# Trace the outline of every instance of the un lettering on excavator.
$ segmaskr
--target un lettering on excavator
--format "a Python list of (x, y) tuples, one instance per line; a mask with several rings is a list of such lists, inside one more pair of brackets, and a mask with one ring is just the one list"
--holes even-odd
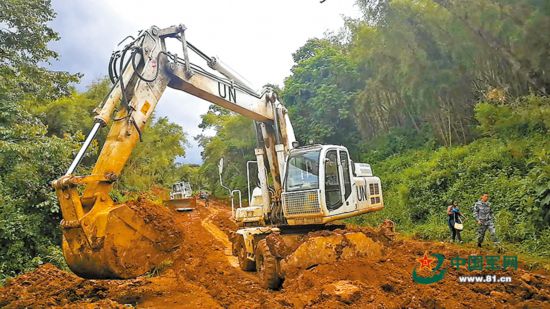
[(360, 185), (358, 185), (357, 188), (357, 195), (358, 201), (363, 201), (367, 200), (368, 197), (367, 196), (366, 186)]
[(231, 85), (227, 85), (223, 83), (219, 82), (218, 83), (218, 93), (221, 99), (226, 99), (231, 102), (236, 103), (237, 101), (236, 96), (237, 98), (237, 90)]

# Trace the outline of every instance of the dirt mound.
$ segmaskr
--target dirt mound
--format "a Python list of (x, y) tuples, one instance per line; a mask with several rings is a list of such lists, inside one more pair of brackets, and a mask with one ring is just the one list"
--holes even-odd
[[(34, 271), (20, 276), (14, 279), (9, 280), (6, 284), (0, 291), (0, 307), (14, 308), (37, 307), (64, 306), (64, 305), (85, 303), (90, 304), (100, 301), (106, 297), (108, 289), (104, 283), (87, 280), (82, 279), (70, 273), (61, 270), (50, 264), (45, 264)], [(100, 303), (106, 307), (117, 308), (120, 304), (105, 300)]]
[(331, 264), (338, 261), (356, 259), (361, 257), (367, 260), (374, 261), (378, 260), (382, 253), (382, 246), (361, 232), (333, 232), (329, 235), (310, 237), (299, 245), (296, 250), (281, 261), (281, 265), (282, 273), (290, 276), (294, 276), (301, 271), (310, 269), (320, 264)]
[(0, 307), (5, 308), (51, 307), (72, 308), (126, 308), (138, 305), (142, 306), (167, 307), (176, 304), (185, 304), (189, 307), (197, 307), (204, 306), (214, 308), (218, 306), (202, 288), (191, 283), (179, 280), (173, 270), (166, 270), (162, 276), (152, 277), (146, 276), (129, 280), (89, 280), (80, 278), (68, 272), (61, 270), (50, 264), (45, 264), (34, 271), (17, 277), (8, 281), (4, 287), (0, 288)]
[(214, 200), (209, 202), (211, 206), (215, 209), (223, 209), (220, 211), (216, 211), (212, 217), (212, 221), (225, 233), (228, 235), (232, 235), (234, 231), (238, 228), (236, 223), (231, 219), (231, 213), (230, 209), (224, 207), (225, 204), (222, 201)]
[[(460, 283), (457, 277), (465, 275), (485, 276), (488, 272), (457, 270), (449, 266), (447, 261), (442, 266), (450, 268), (442, 281), (427, 286), (412, 281), (412, 270), (419, 264), (417, 260), (426, 252), (437, 252), (449, 258), (455, 256), (466, 257), (480, 253), (470, 249), (463, 249), (441, 243), (438, 244), (405, 240), (400, 240), (384, 245), (381, 256), (374, 260), (370, 257), (358, 257), (351, 259), (340, 259), (315, 265), (307, 269), (298, 269), (287, 274), (280, 297), (276, 297), (278, 301), (288, 306), (297, 308), (310, 307), (337, 308), (347, 305), (359, 307), (412, 308), (477, 308), (482, 304), (486, 307), (518, 307), (541, 308), (548, 307), (550, 279), (547, 273), (530, 273), (521, 269), (513, 271), (491, 271), (490, 273), (499, 276), (511, 276), (513, 281), (509, 283)], [(429, 271), (425, 270), (420, 275), (429, 275)], [(486, 251), (483, 255), (491, 255)]]
[[(365, 308), (472, 308), (487, 307), (498, 308), (513, 307), (548, 308), (550, 284), (550, 274), (543, 271), (527, 271), (520, 261), (518, 270), (490, 271), (495, 275), (512, 277), (512, 283), (459, 283), (458, 277), (464, 275), (486, 275), (488, 272), (456, 270), (449, 265), (449, 259), (454, 256), (467, 257), (471, 255), (497, 255), (491, 252), (449, 244), (402, 239), (392, 240), (386, 236), (392, 229), (353, 228), (313, 233), (302, 237), (299, 243), (307, 245), (300, 254), (304, 259), (288, 269), (281, 291), (268, 291), (260, 287), (255, 273), (242, 271), (232, 263), (227, 239), (223, 239), (235, 226), (230, 220), (231, 212), (228, 206), (211, 202), (207, 209), (202, 203), (190, 213), (170, 213), (171, 221), (157, 222), (160, 229), (166, 228), (165, 222), (172, 222), (181, 240), (178, 250), (163, 264), (148, 275), (129, 280), (85, 280), (48, 264), (11, 280), (0, 290), (0, 307), (14, 308), (55, 306), (59, 307), (114, 308), (126, 305), (135, 305), (141, 307), (228, 308), (307, 308), (311, 307), (334, 308), (350, 307)], [(425, 285), (412, 281), (412, 272), (425, 252), (443, 254), (446, 258), (443, 268), (448, 269), (443, 280), (433, 284)], [(332, 258), (311, 263), (325, 249)], [(325, 236), (333, 237), (331, 241), (321, 242)], [(150, 217), (153, 223), (158, 217), (153, 213)], [(425, 275), (428, 270), (421, 270), (418, 274)]]
[(156, 204), (144, 198), (139, 198), (135, 201), (129, 201), (125, 204), (142, 218), (146, 224), (151, 225), (157, 233), (163, 235), (163, 243), (162, 247), (171, 250), (177, 247), (181, 240), (181, 230), (177, 225), (173, 212), (162, 205)]

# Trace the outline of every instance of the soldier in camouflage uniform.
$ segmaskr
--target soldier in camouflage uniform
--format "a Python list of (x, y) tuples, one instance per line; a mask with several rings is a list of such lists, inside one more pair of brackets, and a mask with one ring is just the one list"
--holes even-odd
[(491, 204), (492, 203), (488, 202), (489, 197), (488, 193), (484, 193), (479, 201), (476, 202), (473, 208), (473, 215), (476, 220), (478, 225), (477, 238), (477, 244), (480, 248), (484, 238), (485, 234), (488, 228), (491, 235), (492, 241), (498, 244), (498, 240), (496, 236), (494, 221), (494, 214), (492, 210)]

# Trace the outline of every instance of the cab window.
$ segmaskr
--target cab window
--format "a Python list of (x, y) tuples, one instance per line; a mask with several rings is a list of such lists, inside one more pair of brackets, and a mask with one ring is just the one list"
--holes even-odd
[(286, 183), (286, 188), (288, 192), (303, 190), (317, 189), (319, 186), (319, 163), (320, 149), (316, 150), (291, 154), (291, 155), (288, 161), (288, 167)]
[(342, 206), (342, 200), (338, 161), (337, 152), (336, 150), (331, 150), (327, 152), (324, 166), (325, 168), (325, 198), (327, 207), (329, 211), (334, 210)]

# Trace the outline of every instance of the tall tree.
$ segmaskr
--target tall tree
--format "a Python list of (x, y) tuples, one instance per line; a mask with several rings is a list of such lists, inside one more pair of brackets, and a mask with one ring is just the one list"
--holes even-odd
[[(48, 135), (55, 135), (61, 137), (65, 134), (75, 134), (80, 133), (85, 134), (89, 131), (93, 124), (95, 115), (94, 110), (103, 100), (111, 88), (111, 83), (108, 79), (104, 79), (91, 83), (84, 92), (79, 92), (74, 89), (71, 90), (70, 94), (54, 100), (47, 100), (38, 105), (33, 102), (25, 102), (27, 108), (30, 112), (38, 117), (48, 128)], [(102, 142), (105, 136), (102, 135), (100, 139)]]
[(0, 100), (9, 100), (17, 101), (26, 96), (42, 99), (52, 99), (69, 92), (69, 82), (76, 81), (78, 76), (69, 74), (65, 72), (54, 72), (37, 64), (42, 62), (46, 63), (58, 57), (57, 53), (47, 48), (47, 43), (59, 39), (59, 35), (46, 24), (55, 17), (49, 0), (5, 0), (0, 3)]
[(425, 126), (429, 127), (441, 144), (449, 146), (458, 143), (465, 143), (473, 138), (473, 103), (487, 97), (503, 102), (509, 97), (523, 96), (531, 92), (546, 94), (548, 86), (548, 67), (549, 39), (535, 29), (548, 27), (550, 20), (549, 4), (538, 1), (528, 1), (484, 0), (480, 1), (428, 0), (414, 1), (358, 0), (364, 14), (364, 21), (355, 28), (352, 43), (352, 57), (359, 65), (360, 78), (364, 83), (363, 89), (358, 93), (356, 102), (359, 118), (360, 131), (366, 139), (382, 134), (396, 127), (420, 131)]
[[(204, 161), (201, 167), (201, 171), (208, 183), (208, 186), (213, 193), (219, 195), (226, 195), (228, 191), (220, 186), (218, 174), (218, 163), (220, 158), (224, 157), (224, 165), (223, 180), (225, 185), (233, 189), (240, 189), (245, 196), (247, 182), (246, 173), (246, 162), (249, 160), (254, 160), (254, 150), (256, 141), (253, 124), (251, 120), (239, 115), (236, 115), (216, 106), (212, 105), (207, 113), (201, 116), (202, 120), (200, 127), (204, 130), (215, 130), (215, 136), (209, 136), (204, 134), (197, 137), (199, 143), (203, 148), (202, 156)], [(256, 182), (252, 180), (253, 185)]]
[(46, 47), (49, 41), (57, 39), (57, 34), (46, 25), (55, 16), (48, 1), (25, 1), (9, 0), (0, 2), (0, 206), (0, 276), (0, 280), (44, 261), (63, 263), (57, 244), (61, 243), (58, 227), (60, 216), (55, 196), (48, 183), (63, 173), (78, 146), (76, 139), (70, 136), (61, 137), (50, 137), (46, 135), (48, 129), (41, 122), (24, 108), (20, 101), (37, 102), (46, 99), (55, 99), (69, 92), (69, 81), (77, 81), (77, 76), (62, 72), (53, 72), (36, 64), (56, 58), (57, 54)]
[(322, 39), (310, 39), (292, 55), (295, 63), (291, 70), (292, 74), (285, 81), (283, 95), (283, 102), (289, 109), (298, 140), (303, 144), (310, 143), (325, 143), (342, 144), (348, 146), (351, 151), (356, 151), (357, 140), (359, 136), (354, 120), (353, 103), (355, 91), (358, 86), (358, 77), (355, 64), (351, 60), (344, 46), (335, 37)]
[(449, 12), (472, 36), (481, 45), (491, 50), (491, 54), (506, 66), (509, 71), (507, 75), (514, 74), (518, 76), (513, 81), (542, 94), (547, 94), (550, 83), (550, 78), (548, 71), (550, 67), (547, 60), (550, 56), (550, 40), (544, 32), (537, 30), (550, 28), (550, 4), (546, 1), (541, 1), (473, 0), (460, 1), (454, 0), (433, 0)]

